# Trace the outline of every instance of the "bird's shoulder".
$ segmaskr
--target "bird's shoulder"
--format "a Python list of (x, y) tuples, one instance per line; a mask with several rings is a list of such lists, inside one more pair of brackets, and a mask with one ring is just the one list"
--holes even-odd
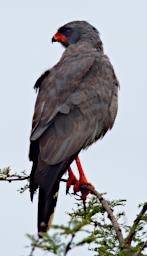
[(46, 77), (50, 74), (50, 70), (46, 70), (45, 73), (44, 71), (42, 75), (41, 73), (41, 75), (36, 81), (34, 85), (34, 89), (37, 91), (41, 86), (42, 83)]

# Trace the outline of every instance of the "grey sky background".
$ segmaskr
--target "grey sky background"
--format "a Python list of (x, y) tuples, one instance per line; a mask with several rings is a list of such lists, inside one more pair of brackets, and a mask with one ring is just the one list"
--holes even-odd
[[(23, 170), (30, 171), (31, 165), (28, 160), (29, 137), (34, 103), (36, 95), (32, 87), (39, 75), (58, 61), (64, 49), (58, 44), (51, 44), (51, 38), (56, 31), (58, 27), (69, 21), (76, 20), (86, 20), (99, 29), (104, 45), (105, 52), (110, 58), (120, 82), (119, 103), (119, 110), (114, 129), (106, 135), (103, 140), (94, 145), (89, 149), (81, 154), (82, 161), (89, 179), (100, 192), (107, 192), (107, 198), (111, 199), (126, 198), (127, 202), (126, 210), (127, 216), (126, 222), (130, 223), (137, 213), (137, 204), (146, 201), (146, 174), (147, 158), (146, 154), (147, 126), (147, 60), (147, 1), (127, 0), (120, 1), (114, 0), (109, 1), (103, 0), (80, 1), (76, 0), (72, 1), (67, 0), (57, 1), (21, 0), (5, 1), (0, 0), (0, 68), (1, 72), (0, 79), (0, 117), (1, 121), (0, 130), (0, 168), (8, 166), (19, 172)], [(32, 204), (29, 198), (29, 191), (21, 195), (16, 191), (22, 183), (8, 184), (0, 182), (0, 255), (27, 255), (27, 251), (24, 247), (30, 243), (24, 234), (29, 233), (34, 234), (36, 230), (37, 208), (37, 196)], [(65, 223), (67, 219), (66, 212), (70, 210), (75, 201), (65, 194), (65, 184), (62, 183), (54, 223)], [(80, 249), (80, 256), (92, 255), (84, 249)], [(74, 250), (69, 256), (75, 255)]]

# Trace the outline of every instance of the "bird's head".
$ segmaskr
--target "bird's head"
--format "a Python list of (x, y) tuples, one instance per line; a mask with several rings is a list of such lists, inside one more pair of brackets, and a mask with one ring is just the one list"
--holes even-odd
[(60, 42), (64, 47), (68, 47), (69, 45), (76, 44), (82, 41), (85, 41), (89, 43), (94, 47), (103, 50), (102, 43), (100, 39), (98, 30), (86, 21), (74, 21), (69, 23), (68, 23), (58, 29), (58, 30), (55, 34), (52, 39), (52, 42)]

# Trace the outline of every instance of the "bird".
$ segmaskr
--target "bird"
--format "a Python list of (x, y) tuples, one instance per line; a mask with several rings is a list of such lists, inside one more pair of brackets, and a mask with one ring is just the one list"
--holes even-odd
[[(86, 21), (76, 20), (78, 21), (72, 21), (60, 27), (54, 35), (51, 41), (60, 43), (63, 47), (64, 51), (58, 63), (48, 70), (43, 73), (36, 82), (34, 87), (38, 92), (35, 105), (30, 138), (29, 158), (32, 163), (32, 168), (30, 176), (30, 195), (32, 202), (34, 193), (39, 188), (38, 203), (38, 233), (41, 237), (42, 232), (47, 232), (51, 224), (58, 196), (59, 186), (63, 174), (68, 170), (69, 176), (67, 183), (67, 193), (71, 185), (74, 185), (75, 191), (80, 191), (80, 184), (89, 184), (93, 189), (93, 185), (89, 183), (83, 170), (79, 157), (79, 153), (100, 139), (102, 139), (108, 130), (112, 128), (117, 115), (118, 105), (118, 95), (119, 83), (109, 58), (104, 52), (103, 45), (99, 32), (93, 25)], [(79, 181), (74, 174), (70, 165), (74, 161), (76, 162), (80, 177)], [(81, 190), (83, 201), (87, 198), (88, 191)]]

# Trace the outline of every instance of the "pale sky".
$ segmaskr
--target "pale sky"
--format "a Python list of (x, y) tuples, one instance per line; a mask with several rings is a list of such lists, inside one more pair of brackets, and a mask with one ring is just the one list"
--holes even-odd
[[(9, 166), (18, 172), (25, 170), (30, 171), (31, 165), (28, 159), (29, 140), (31, 121), (36, 95), (33, 89), (33, 85), (42, 72), (51, 67), (58, 61), (64, 49), (58, 44), (51, 44), (51, 38), (58, 28), (65, 23), (74, 20), (87, 20), (99, 30), (104, 44), (105, 53), (110, 57), (120, 82), (119, 103), (119, 110), (115, 125), (112, 131), (107, 134), (102, 141), (98, 142), (85, 152), (80, 154), (88, 178), (100, 192), (107, 192), (107, 199), (127, 199), (127, 205), (126, 210), (128, 223), (130, 223), (137, 213), (137, 204), (146, 201), (146, 189), (147, 177), (146, 173), (147, 159), (146, 152), (147, 132), (147, 65), (146, 61), (147, 57), (147, 1), (127, 0), (119, 1), (115, 0), (107, 1), (94, 0), (90, 1), (78, 0), (71, 1), (67, 0), (57, 1), (20, 0), (6, 1), (0, 0), (0, 66), (1, 70), (0, 81), (0, 117), (1, 121), (0, 140), (1, 151), (0, 158), (0, 168)], [(13, 255), (18, 256), (27, 255), (28, 250), (24, 247), (30, 243), (26, 238), (25, 233), (35, 234), (37, 219), (37, 196), (32, 204), (29, 197), (29, 191), (21, 195), (16, 191), (22, 183), (8, 184), (0, 182), (0, 255)], [(66, 223), (66, 212), (70, 210), (75, 201), (65, 194), (65, 184), (62, 184), (54, 223)], [(91, 255), (86, 249), (80, 249), (80, 256)], [(68, 255), (75, 256), (75, 250)]]

